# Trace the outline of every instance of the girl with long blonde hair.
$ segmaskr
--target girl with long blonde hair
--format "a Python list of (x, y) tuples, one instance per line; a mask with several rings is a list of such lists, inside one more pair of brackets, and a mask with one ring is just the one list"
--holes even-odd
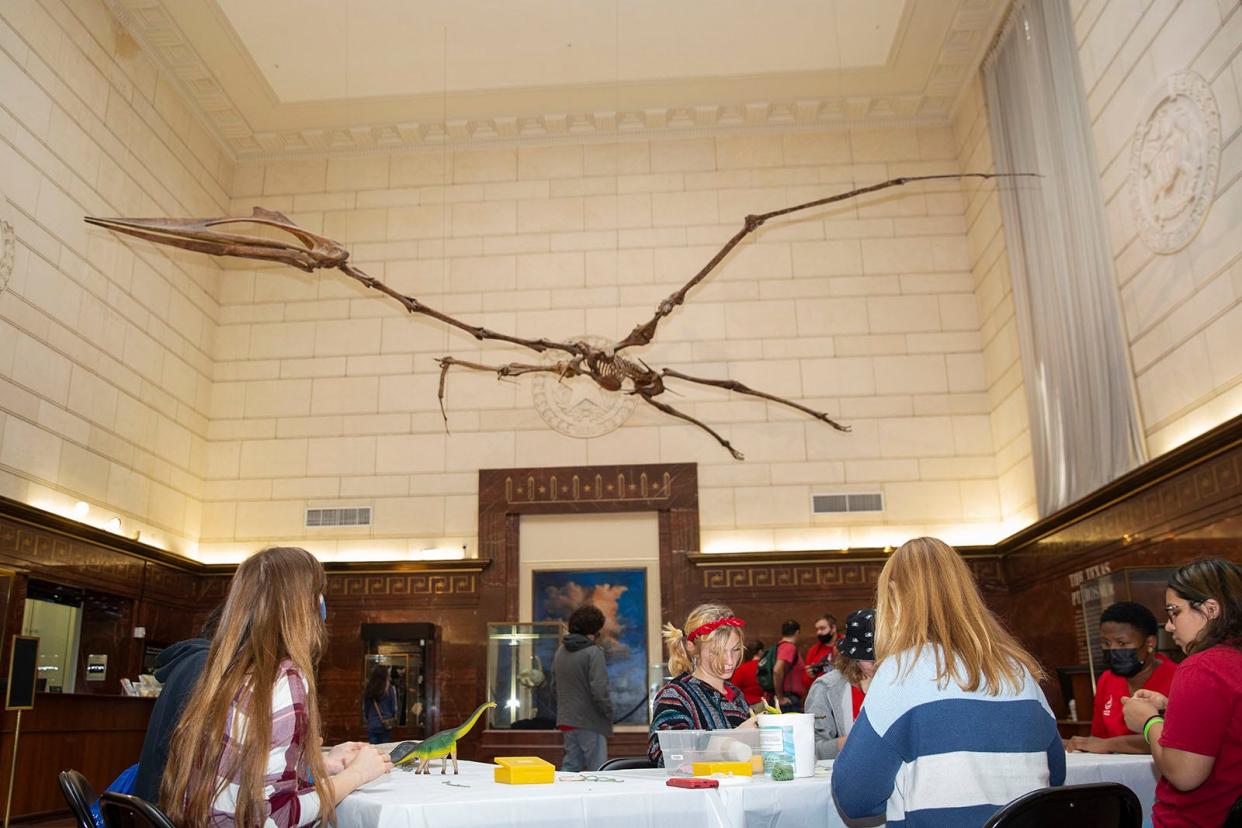
[(681, 629), (667, 622), (663, 630), (663, 637), (668, 649), (668, 668), (673, 677), (657, 694), (649, 733), (648, 756), (654, 766), (662, 766), (663, 758), (657, 735), (660, 730), (694, 730), (725, 729), (755, 725), (750, 709), (741, 690), (728, 681), (741, 659), (743, 648), (741, 628), (746, 624), (727, 607), (717, 604), (705, 604), (692, 609)]
[(875, 624), (876, 670), (857, 719), (833, 767), (832, 786), (839, 810), (852, 820), (883, 814), (910, 827), (983, 824), (994, 811), (1020, 795), (1065, 781), (1065, 754), (1053, 715), (1037, 682), (1043, 674), (1034, 658), (1027, 653), (986, 606), (967, 565), (952, 547), (936, 538), (917, 538), (902, 545), (887, 561), (878, 579)]
[(319, 562), (302, 548), (281, 547), (262, 550), (238, 565), (204, 669), (173, 734), (159, 801), (172, 821), (183, 828), (226, 826), (293, 828), (322, 820), (325, 825), (335, 823), (335, 805), (351, 791), (391, 769), (388, 758), (370, 746), (347, 744), (322, 755), (315, 671), (326, 641), (325, 573)]

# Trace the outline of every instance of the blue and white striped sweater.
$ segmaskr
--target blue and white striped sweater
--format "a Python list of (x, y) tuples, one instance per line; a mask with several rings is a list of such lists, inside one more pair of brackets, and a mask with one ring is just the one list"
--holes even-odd
[(832, 769), (832, 787), (839, 810), (850, 819), (885, 814), (889, 827), (934, 828), (980, 825), (1003, 804), (1032, 790), (1065, 782), (1065, 755), (1054, 718), (1041, 689), (1029, 673), (1019, 693), (1004, 687), (1000, 696), (963, 691), (953, 681), (943, 688), (937, 685), (934, 652), (926, 648), (899, 674), (896, 658), (886, 659), (879, 667), (869, 689), (859, 717)]

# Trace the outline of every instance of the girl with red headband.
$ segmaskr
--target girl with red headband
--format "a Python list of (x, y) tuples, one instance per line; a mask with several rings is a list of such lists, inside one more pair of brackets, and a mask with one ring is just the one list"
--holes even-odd
[(741, 691), (728, 681), (742, 657), (744, 621), (734, 616), (730, 608), (716, 604), (704, 604), (691, 611), (682, 630), (666, 623), (663, 634), (669, 653), (668, 668), (673, 677), (657, 694), (649, 733), (648, 756), (654, 765), (662, 766), (663, 762), (657, 734), (661, 730), (696, 730), (729, 729), (741, 726), (754, 726), (755, 721)]

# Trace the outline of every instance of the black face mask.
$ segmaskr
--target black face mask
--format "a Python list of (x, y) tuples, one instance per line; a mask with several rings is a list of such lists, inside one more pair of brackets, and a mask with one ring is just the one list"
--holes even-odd
[(820, 643), (826, 645), (832, 644), (836, 637), (832, 634), (821, 634), (816, 636)]
[(1141, 672), (1144, 666), (1145, 659), (1139, 657), (1137, 648), (1124, 648), (1120, 649), (1107, 649), (1103, 651), (1104, 661), (1112, 672), (1123, 677), (1131, 677)]

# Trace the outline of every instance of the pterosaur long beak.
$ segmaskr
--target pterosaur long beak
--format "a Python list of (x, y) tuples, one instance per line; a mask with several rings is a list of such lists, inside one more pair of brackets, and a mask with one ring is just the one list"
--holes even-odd
[[(303, 229), (282, 214), (255, 207), (251, 217), (226, 217), (195, 219), (142, 218), (135, 219), (86, 217), (85, 222), (96, 226), (156, 243), (217, 256), (229, 256), (281, 262), (312, 273), (315, 269), (337, 267), (348, 259), (348, 251), (337, 242)], [(224, 232), (214, 228), (228, 224), (258, 224), (272, 227), (289, 233), (297, 243), (243, 234)]]

